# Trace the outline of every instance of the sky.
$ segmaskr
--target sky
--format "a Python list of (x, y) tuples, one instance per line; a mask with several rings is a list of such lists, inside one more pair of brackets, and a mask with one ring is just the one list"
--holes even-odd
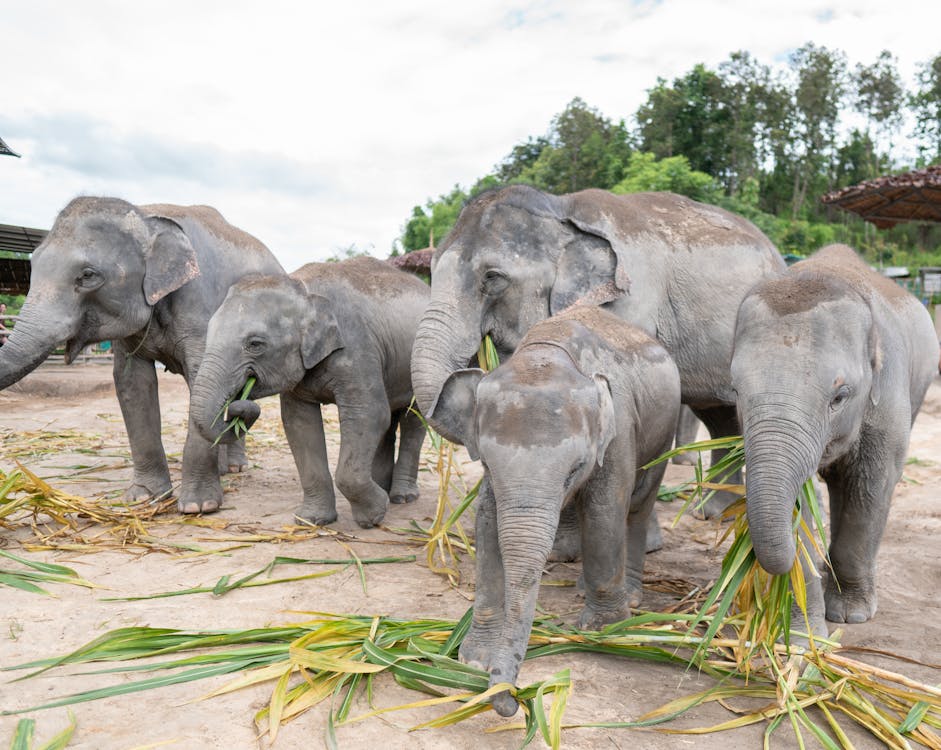
[(808, 42), (845, 52), (850, 65), (874, 63), (883, 48), (895, 53), (905, 85), (913, 86), (916, 67), (941, 53), (941, 11), (925, 0), (853, 0), (765, 2), (761, 0), (520, 0), (372, 0), (312, 1), (120, 0), (0, 0), (2, 93), (0, 137), (23, 158), (0, 157), (0, 222), (48, 229), (62, 207), (75, 195), (112, 195), (137, 203), (209, 204), (269, 246), (287, 270), (355, 248), (386, 258), (414, 207), (488, 173), (522, 140), (547, 133), (552, 118), (577, 96), (612, 120), (630, 120), (659, 76), (671, 81), (701, 62), (714, 69), (734, 51), (746, 50), (761, 63), (785, 69), (790, 53)]

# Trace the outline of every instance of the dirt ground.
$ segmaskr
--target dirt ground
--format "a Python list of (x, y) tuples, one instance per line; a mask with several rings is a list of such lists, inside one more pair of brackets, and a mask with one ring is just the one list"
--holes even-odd
[[(436, 479), (423, 469), (421, 499), (409, 506), (391, 506), (383, 528), (364, 531), (353, 524), (347, 502), (338, 494), (339, 519), (334, 527), (355, 540), (348, 544), (362, 557), (418, 553), (418, 562), (367, 566), (368, 594), (364, 594), (354, 568), (320, 579), (233, 591), (221, 597), (204, 594), (135, 602), (105, 602), (103, 596), (126, 596), (213, 584), (225, 573), (235, 577), (260, 568), (279, 555), (307, 558), (348, 556), (332, 536), (283, 545), (256, 543), (221, 554), (194, 557), (116, 552), (88, 554), (24, 553), (30, 558), (63, 563), (108, 590), (53, 585), (54, 599), (3, 587), (0, 591), (0, 666), (63, 654), (114, 628), (144, 625), (185, 629), (239, 629), (304, 620), (298, 610), (456, 619), (469, 607), (473, 592), (473, 562), (462, 562), (463, 583), (456, 589), (426, 567), (422, 552), (393, 531), (415, 520), (425, 525), (435, 509)], [(924, 662), (941, 662), (941, 554), (941, 502), (936, 494), (941, 478), (941, 383), (934, 383), (915, 425), (904, 481), (897, 488), (892, 512), (879, 555), (879, 610), (872, 622), (846, 627), (842, 643), (883, 649)], [(2, 443), (28, 431), (79, 431), (93, 437), (73, 441), (75, 449), (92, 443), (92, 455), (59, 445), (58, 451), (25, 460), (28, 466), (59, 488), (90, 497), (123, 489), (131, 474), (122, 420), (110, 380), (110, 366), (92, 363), (70, 367), (45, 365), (12, 389), (0, 393), (0, 469), (15, 468)], [(268, 747), (253, 725), (253, 714), (266, 705), (271, 687), (263, 686), (199, 702), (198, 698), (232, 678), (224, 677), (73, 706), (78, 728), (70, 747), (123, 750), (145, 747), (224, 749)], [(569, 655), (524, 663), (520, 685), (570, 667), (574, 686), (564, 717), (570, 723), (629, 720), (670, 700), (707, 688), (711, 679), (680, 667), (598, 656)], [(254, 465), (247, 473), (226, 477), (225, 507), (217, 517), (230, 522), (225, 532), (189, 527), (161, 527), (160, 532), (213, 550), (233, 546), (221, 536), (279, 528), (290, 522), (300, 492), (290, 453), (279, 431), (277, 399), (267, 399), (249, 451)], [(392, 714), (336, 728), (340, 748), (517, 748), (523, 735), (518, 731), (485, 733), (508, 723), (491, 711), (449, 728), (408, 733), (409, 728), (444, 712), (440, 707)], [(679, 578), (706, 586), (719, 569), (720, 559), (712, 548), (716, 527), (684, 516), (676, 528), (669, 528), (676, 505), (659, 505), (665, 548), (647, 557), (647, 578)], [(568, 748), (760, 748), (763, 726), (698, 737), (612, 729), (567, 729), (562, 742)], [(65, 694), (131, 677), (80, 675), (72, 668), (21, 682), (6, 682), (17, 673), (0, 676), (0, 710), (20, 710)], [(182, 378), (160, 374), (165, 442), (175, 480), (179, 477), (188, 395)], [(286, 750), (324, 745), (327, 706), (320, 706), (283, 727), (274, 747)], [(539, 606), (572, 621), (579, 607), (573, 588), (542, 587)], [(68, 724), (66, 708), (26, 713), (37, 720), (37, 740), (44, 741)], [(376, 704), (390, 706), (419, 699), (384, 675), (378, 682)], [(713, 705), (692, 710), (676, 726), (707, 726), (732, 718), (723, 708)], [(866, 659), (932, 684), (939, 682), (939, 671), (867, 655)], [(0, 546), (19, 554), (29, 529), (0, 532)], [(9, 746), (19, 716), (0, 717), (0, 747)], [(644, 606), (654, 609), (671, 601), (670, 594), (646, 591)], [(775, 735), (774, 747), (796, 747), (792, 733), (784, 726)], [(692, 475), (688, 467), (670, 466), (666, 484), (674, 484)], [(334, 411), (327, 436), (333, 459), (339, 443)], [(850, 731), (857, 748), (881, 747), (875, 739)], [(556, 566), (551, 578), (575, 579), (577, 567)], [(285, 566), (277, 575), (302, 575), (311, 569)], [(479, 468), (467, 462), (467, 481), (475, 481)], [(76, 464), (97, 467), (76, 475)], [(363, 699), (351, 715), (368, 710)]]

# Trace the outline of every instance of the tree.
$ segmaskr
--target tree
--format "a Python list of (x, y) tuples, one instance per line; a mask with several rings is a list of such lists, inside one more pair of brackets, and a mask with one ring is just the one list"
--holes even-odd
[(905, 92), (897, 68), (897, 59), (888, 51), (883, 49), (875, 63), (869, 66), (857, 64), (852, 79), (855, 89), (854, 108), (866, 118), (866, 126), (865, 137), (870, 149), (866, 153), (868, 171), (864, 179), (877, 176), (879, 172), (873, 139), (870, 132), (871, 125), (876, 132), (876, 137), (881, 136), (885, 137), (898, 129), (902, 121), (902, 106), (905, 100)]
[(541, 136), (536, 138), (530, 137), (525, 141), (514, 146), (509, 155), (500, 162), (495, 169), (495, 176), (501, 183), (509, 183), (519, 178), (524, 172), (532, 167), (538, 159), (544, 149), (550, 145), (547, 137)]
[(709, 201), (715, 198), (719, 187), (710, 175), (691, 169), (688, 159), (684, 156), (677, 156), (659, 159), (652, 153), (634, 152), (630, 158), (625, 177), (619, 183), (612, 187), (612, 192), (621, 194), (648, 191), (668, 191), (682, 194), (699, 201)]
[(469, 196), (459, 185), (455, 185), (449, 194), (439, 196), (438, 200), (428, 200), (424, 208), (417, 206), (413, 208), (411, 216), (404, 229), (400, 241), (405, 252), (422, 249), (431, 245), (433, 239), (437, 242), (444, 238), (453, 226), (462, 208)]
[(796, 75), (794, 102), (796, 125), (793, 155), (795, 160), (792, 205), (792, 218), (796, 219), (800, 214), (812, 185), (822, 177), (824, 181), (815, 192), (823, 192), (833, 184), (832, 176), (834, 169), (837, 126), (845, 89), (846, 63), (843, 53), (808, 43), (791, 56), (791, 66)]
[(919, 139), (919, 152), (923, 161), (928, 164), (941, 159), (941, 53), (931, 60), (920, 65), (917, 80), (919, 88), (908, 100), (914, 112), (916, 121), (914, 136)]

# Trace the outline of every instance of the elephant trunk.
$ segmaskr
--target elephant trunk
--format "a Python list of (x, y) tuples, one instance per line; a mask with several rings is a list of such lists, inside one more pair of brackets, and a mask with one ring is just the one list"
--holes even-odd
[(56, 311), (28, 299), (21, 312), (13, 329), (7, 333), (7, 341), (0, 349), (0, 391), (18, 381), (37, 367), (54, 351), (57, 346), (67, 340), (70, 333), (64, 329), (62, 321), (68, 318), (56, 314)]
[(796, 414), (793, 405), (789, 406), (785, 415), (780, 404), (764, 404), (742, 412), (746, 463), (746, 511), (754, 549), (759, 563), (769, 574), (778, 575), (790, 572), (796, 553), (793, 526), (793, 512), (801, 486), (817, 469), (823, 450), (822, 429), (814, 425), (807, 414)]
[(211, 442), (229, 443), (235, 440), (234, 430), (227, 430), (228, 424), (225, 413), (226, 403), (239, 386), (233, 382), (233, 371), (219, 358), (207, 353), (200, 364), (197, 374), (191, 389), (190, 402), (190, 418), (204, 439)]
[[(562, 503), (561, 488), (552, 489), (537, 486), (530, 480), (516, 490), (506, 493), (495, 487), (499, 544), (504, 568), (504, 628), (498, 655), (491, 667), (490, 685), (502, 682), (515, 683), (527, 646), (532, 627), (542, 572), (552, 548)], [(495, 711), (504, 716), (512, 715), (516, 709), (516, 702), (507, 692), (495, 695), (492, 701)]]
[[(434, 428), (441, 431), (441, 426), (434, 413), (445, 381), (455, 371), (466, 367), (479, 347), (481, 339), (479, 320), (471, 314), (463, 315), (454, 305), (437, 303), (433, 301), (424, 314), (417, 330), (412, 352), (411, 367), (413, 392), (420, 411)], [(447, 439), (458, 443), (457, 436), (441, 433)]]

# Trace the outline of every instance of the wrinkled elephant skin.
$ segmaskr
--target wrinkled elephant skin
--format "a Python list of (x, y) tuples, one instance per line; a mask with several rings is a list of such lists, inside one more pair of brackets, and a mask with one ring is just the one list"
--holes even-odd
[[(439, 411), (439, 395), (450, 373), (467, 366), (483, 337), (490, 334), (503, 360), (511, 354), (532, 325), (578, 301), (600, 305), (658, 339), (674, 358), (680, 373), (684, 403), (690, 405), (714, 437), (739, 434), (729, 371), (735, 313), (747, 290), (759, 280), (783, 273), (786, 264), (768, 239), (751, 223), (722, 209), (668, 193), (613, 194), (593, 189), (558, 197), (519, 185), (485, 193), (468, 204), (432, 260), (432, 297), (417, 334), (412, 357), (412, 373), (417, 403), (432, 425), (446, 436), (446, 416)], [(716, 498), (706, 515), (718, 514), (729, 500)]]
[[(676, 367), (662, 346), (642, 331), (595, 306), (577, 306), (532, 327), (513, 357), (485, 377), (481, 370), (459, 370), (450, 376), (441, 393), (445, 428), (464, 442), (472, 457), (480, 456), (486, 471), (478, 494), (476, 536), (476, 590), (472, 625), (460, 648), (461, 660), (491, 672), (490, 684), (516, 681), (531, 630), (541, 574), (552, 549), (562, 508), (575, 509), (581, 541), (586, 600), (578, 626), (594, 630), (626, 618), (640, 601), (647, 524), (665, 468), (665, 462), (646, 470), (640, 468), (670, 448), (679, 411), (680, 385)], [(494, 710), (505, 716), (516, 712), (516, 702), (508, 692), (493, 697)]]
[[(869, 269), (848, 246), (832, 245), (790, 268), (783, 277), (757, 285), (744, 300), (737, 319), (732, 372), (745, 439), (747, 514), (757, 560), (771, 573), (786, 573), (795, 561), (792, 518), (799, 487), (818, 470), (828, 485), (830, 504), (830, 559), (833, 569), (823, 594), (820, 579), (808, 575), (808, 598), (833, 622), (861, 623), (876, 614), (876, 554), (887, 518), (893, 491), (902, 474), (911, 426), (935, 372), (939, 346), (929, 314), (917, 300), (893, 282)], [(823, 630), (822, 613), (817, 612), (816, 628)]]
[[(5, 388), (38, 366), (59, 345), (65, 342), (67, 362), (71, 360), (88, 344), (109, 340), (113, 342), (115, 384), (129, 438), (134, 468), (133, 482), (124, 495), (129, 499), (167, 495), (172, 489), (162, 441), (155, 360), (192, 383), (201, 362), (208, 321), (230, 285), (247, 273), (284, 273), (276, 259), (259, 240), (229, 224), (215, 209), (205, 206), (133, 205), (116, 198), (83, 197), (74, 199), (59, 214), (51, 231), (33, 254), (30, 290), (17, 325), (0, 351), (0, 388)], [(222, 504), (222, 490), (218, 475), (220, 463), (239, 467), (246, 462), (240, 445), (233, 445), (227, 460), (191, 428), (183, 453), (183, 476), (177, 503), (182, 512), (214, 511)]]
[[(373, 258), (355, 258), (344, 262), (308, 264), (289, 276), (247, 278), (234, 286), (210, 322), (205, 356), (191, 396), (191, 412), (198, 428), (207, 440), (219, 438), (231, 418), (247, 413), (248, 404), (236, 401), (229, 405), (227, 419), (215, 420), (229, 398), (239, 393), (249, 377), (257, 378), (250, 396), (258, 398), (280, 392), (285, 432), (294, 456), (304, 494), (297, 517), (320, 526), (337, 520), (335, 494), (328, 464), (321, 410), (322, 403), (336, 403), (339, 415), (341, 444), (335, 483), (350, 502), (355, 521), (364, 528), (380, 524), (389, 503), (410, 502), (418, 497), (417, 470), (425, 431), (420, 419), (409, 408), (412, 397), (409, 356), (417, 326), (430, 294), (428, 286), (415, 277)], [(396, 430), (400, 434), (398, 459), (394, 461)]]

